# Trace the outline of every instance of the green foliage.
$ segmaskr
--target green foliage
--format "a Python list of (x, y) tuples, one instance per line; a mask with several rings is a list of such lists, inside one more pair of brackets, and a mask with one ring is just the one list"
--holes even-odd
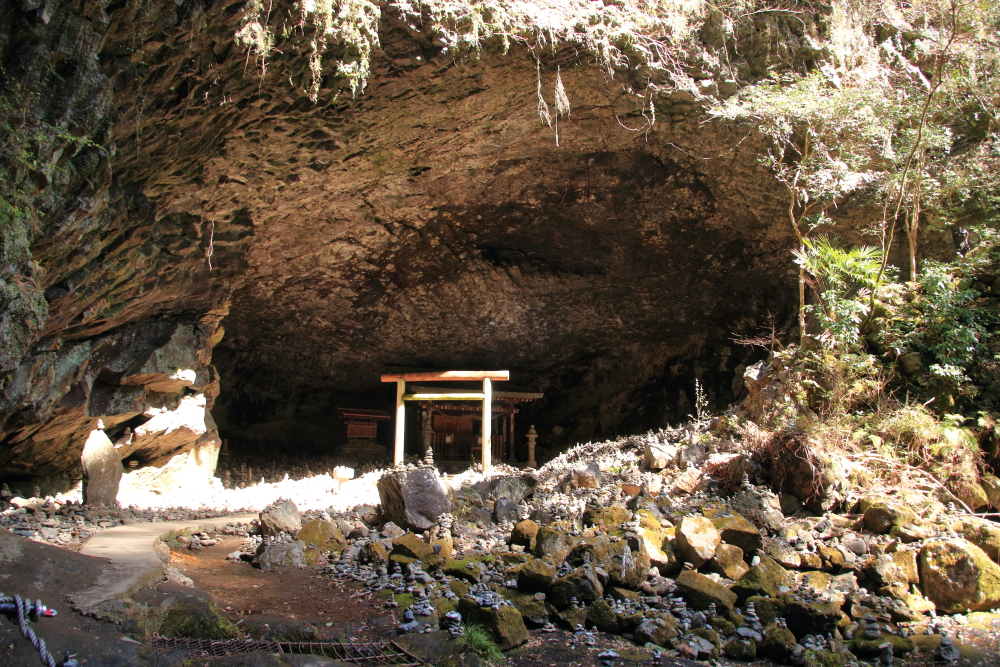
[(461, 645), (464, 650), (475, 654), (490, 664), (498, 665), (504, 663), (503, 653), (497, 644), (493, 640), (485, 628), (476, 624), (463, 625), (464, 635), (460, 640)]
[(818, 302), (807, 306), (807, 312), (815, 314), (823, 330), (820, 340), (830, 348), (845, 348), (858, 343), (860, 327), (870, 311), (870, 295), (885, 283), (885, 277), (881, 270), (882, 252), (877, 248), (867, 246), (851, 249), (839, 247), (827, 236), (815, 240), (804, 239), (803, 249), (793, 251), (797, 264), (807, 272)]

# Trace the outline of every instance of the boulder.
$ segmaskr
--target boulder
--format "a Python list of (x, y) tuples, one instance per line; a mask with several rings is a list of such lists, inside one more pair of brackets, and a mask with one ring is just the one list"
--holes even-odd
[(749, 571), (734, 584), (731, 591), (738, 596), (741, 602), (754, 595), (767, 596), (776, 598), (782, 595), (781, 586), (791, 586), (792, 577), (783, 567), (769, 557), (760, 555), (757, 565), (751, 567)]
[(743, 550), (737, 546), (723, 543), (717, 548), (715, 556), (708, 564), (710, 570), (717, 573), (730, 580), (736, 581), (749, 571), (749, 567), (744, 560)]
[(441, 515), (451, 511), (452, 505), (446, 491), (440, 482), (437, 471), (432, 468), (415, 468), (402, 471), (389, 472), (376, 483), (384, 516), (397, 524), (418, 532), (430, 529), (438, 520)]
[(677, 592), (688, 600), (696, 610), (703, 610), (708, 608), (710, 604), (715, 603), (718, 609), (732, 610), (737, 601), (737, 595), (709, 578), (691, 570), (685, 570), (676, 579)]
[(639, 535), (643, 542), (644, 549), (650, 560), (650, 565), (657, 568), (661, 575), (668, 575), (681, 569), (682, 564), (675, 554), (671, 541), (663, 536), (661, 532), (648, 529), (640, 529)]
[(120, 457), (113, 444), (102, 429), (93, 429), (85, 442), (81, 458), (84, 479), (83, 484), (83, 498), (85, 503), (93, 505), (100, 504), (111, 506), (115, 505), (123, 470)]
[(361, 562), (373, 565), (375, 567), (380, 567), (388, 565), (389, 554), (387, 549), (378, 541), (374, 540), (362, 546), (360, 553), (360, 558)]
[(513, 523), (517, 521), (520, 509), (517, 501), (512, 499), (504, 498), (500, 498), (495, 501), (493, 518), (496, 523)]
[(573, 597), (582, 602), (591, 602), (603, 597), (603, 586), (592, 566), (588, 565), (577, 568), (565, 576), (554, 579), (547, 600), (557, 607), (565, 607), (570, 605)]
[(506, 651), (526, 643), (531, 638), (521, 615), (514, 606), (501, 606), (496, 609), (489, 607), (481, 607), (473, 598), (466, 596), (459, 601), (458, 610), (465, 623), (481, 625), (502, 650)]
[(724, 645), (723, 650), (724, 655), (731, 659), (746, 662), (751, 662), (755, 660), (757, 655), (757, 644), (752, 640), (739, 638), (735, 638), (730, 640)]
[(422, 539), (413, 533), (407, 533), (403, 535), (392, 540), (392, 554), (399, 554), (422, 561), (434, 555), (433, 547)]
[(717, 548), (721, 541), (721, 537), (711, 520), (701, 516), (686, 516), (677, 524), (675, 532), (675, 541), (678, 554), (684, 561), (690, 562), (697, 568), (714, 557)]
[(889, 503), (878, 502), (865, 509), (863, 518), (866, 529), (878, 534), (887, 534), (895, 526), (901, 526), (916, 522), (917, 518), (916, 514), (910, 509)]
[(912, 583), (919, 583), (917, 560), (917, 550), (898, 550), (892, 553), (880, 555), (870, 559), (865, 563), (863, 572), (880, 587), (895, 584), (901, 584), (905, 587)]
[(595, 461), (578, 467), (571, 472), (569, 481), (572, 488), (583, 488), (596, 489), (600, 487), (601, 483), (601, 474), (599, 466)]
[(672, 616), (665, 616), (665, 617), (646, 619), (636, 627), (633, 633), (635, 641), (641, 645), (650, 643), (663, 647), (670, 647), (672, 638), (673, 640), (679, 633), (675, 622)]
[(780, 663), (786, 663), (788, 659), (794, 651), (797, 643), (796, 637), (790, 630), (772, 624), (767, 627), (764, 639), (760, 647), (760, 652), (764, 655), (773, 660)]
[(584, 511), (582, 521), (584, 526), (599, 526), (603, 525), (606, 530), (614, 530), (622, 523), (629, 521), (631, 517), (631, 513), (627, 508), (619, 506), (601, 507), (592, 507), (588, 506)]
[(544, 600), (538, 600), (533, 593), (505, 588), (500, 588), (498, 592), (510, 601), (521, 615), (525, 622), (533, 627), (541, 627), (547, 623), (552, 609)]
[(1000, 560), (1000, 524), (980, 519), (963, 517), (961, 521), (953, 524), (953, 528), (966, 539), (980, 548), (994, 561)]
[(797, 595), (787, 594), (784, 598), (788, 627), (799, 637), (809, 634), (818, 634), (825, 635), (834, 631), (842, 616), (841, 611), (843, 599), (835, 597), (831, 601), (824, 602), (817, 600), (807, 600)]
[(331, 522), (320, 519), (316, 519), (304, 525), (297, 533), (296, 539), (305, 543), (307, 547), (311, 544), (325, 552), (343, 550), (346, 546), (346, 541), (340, 529)]
[(529, 548), (532, 546), (539, 529), (538, 523), (529, 519), (525, 519), (517, 523), (512, 530), (511, 539), (511, 544), (523, 546)]
[(572, 566), (580, 566), (590, 561), (608, 574), (608, 584), (635, 589), (643, 582), (650, 567), (650, 558), (643, 548), (642, 540), (635, 534), (629, 533), (622, 539), (613, 542), (607, 534), (592, 538), (578, 544), (571, 550), (566, 559)]
[(609, 604), (603, 599), (599, 599), (588, 605), (586, 612), (587, 627), (596, 626), (598, 631), (619, 634), (621, 631), (621, 625), (615, 612)]
[(233, 640), (243, 638), (243, 633), (214, 605), (193, 595), (186, 595), (177, 599), (164, 601), (166, 609), (159, 631), (162, 636), (214, 640)]
[(535, 540), (535, 554), (539, 557), (548, 557), (554, 562), (561, 562), (575, 545), (584, 539), (572, 536), (564, 530), (547, 526), (541, 526), (538, 531)]
[(760, 532), (750, 521), (738, 514), (729, 512), (728, 516), (724, 513), (716, 513), (709, 517), (719, 533), (721, 537), (722, 542), (739, 547), (747, 557), (751, 557), (763, 548), (763, 538)]
[(446, 560), (442, 569), (446, 575), (456, 579), (460, 579), (474, 583), (480, 582), (486, 572), (486, 567), (481, 561), (464, 559), (458, 560), (450, 558)]
[(926, 543), (920, 552), (918, 560), (921, 585), (925, 596), (936, 605), (937, 609), (946, 613), (956, 613), (992, 609), (1000, 606), (1000, 566), (993, 562), (983, 550), (964, 539), (938, 540)]
[(548, 591), (556, 574), (555, 566), (544, 560), (537, 558), (526, 562), (518, 568), (516, 581), (519, 589), (529, 592), (540, 592), (544, 593)]
[(290, 543), (284, 542), (267, 545), (261, 545), (253, 562), (263, 570), (291, 567), (306, 567), (307, 563), (305, 551), (306, 545), (300, 541)]
[(274, 536), (282, 532), (292, 535), (296, 534), (302, 527), (300, 514), (295, 504), (290, 500), (278, 500), (260, 514), (261, 531), (264, 536)]
[(500, 476), (491, 478), (473, 485), (472, 489), (482, 498), (492, 497), (498, 500), (507, 499), (512, 500), (516, 504), (530, 496), (537, 484), (537, 479), (529, 474), (519, 476)]
[(657, 470), (669, 467), (677, 461), (678, 448), (668, 442), (662, 442), (658, 440), (648, 439), (645, 444), (644, 451), (644, 459), (647, 467), (651, 469)]

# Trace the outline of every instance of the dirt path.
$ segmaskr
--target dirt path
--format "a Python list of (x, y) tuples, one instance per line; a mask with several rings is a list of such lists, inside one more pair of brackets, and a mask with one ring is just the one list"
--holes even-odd
[(308, 622), (316, 627), (324, 639), (346, 639), (365, 641), (382, 639), (397, 623), (392, 614), (376, 601), (371, 600), (361, 585), (354, 582), (334, 581), (318, 572), (317, 568), (262, 571), (246, 563), (225, 560), (228, 554), (239, 549), (241, 542), (240, 538), (230, 538), (204, 550), (172, 553), (171, 565), (193, 580), (197, 588), (210, 593), (224, 610), (236, 619), (252, 620), (259, 617)]

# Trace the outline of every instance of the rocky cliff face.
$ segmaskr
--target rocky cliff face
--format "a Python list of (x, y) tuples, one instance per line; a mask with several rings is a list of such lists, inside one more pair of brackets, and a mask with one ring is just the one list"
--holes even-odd
[[(100, 418), (123, 457), (154, 465), (217, 436), (210, 408), (231, 438), (324, 445), (329, 413), (338, 405), (381, 407), (387, 397), (377, 380), (385, 366), (510, 368), (518, 386), (547, 393), (533, 415), (549, 443), (660, 425), (687, 412), (693, 377), (700, 377), (717, 400), (728, 400), (746, 351), (729, 343), (731, 333), (751, 331), (770, 312), (787, 315), (793, 282), (782, 196), (756, 161), (756, 146), (743, 129), (706, 124), (697, 93), (663, 95), (651, 130), (626, 82), (608, 79), (568, 48), (543, 58), (543, 89), (550, 92), (558, 66), (574, 108), (559, 124), (559, 143), (537, 116), (535, 59), (519, 50), (459, 62), (440, 56), (432, 38), (387, 19), (369, 90), (356, 99), (324, 88), (316, 104), (304, 95), (307, 35), (290, 34), (262, 74), (233, 41), (242, 6), (210, 2), (120, 2), (24, 0), (4, 10), (0, 30), (8, 99), (18, 89), (38, 94), (20, 101), (23, 117), (66, 129), (45, 139), (36, 169), (14, 168), (16, 184), (27, 185), (37, 220), (30, 234), (33, 282), (49, 309), (32, 346), (10, 347), (0, 429), (0, 474), (75, 474), (84, 440)], [(763, 27), (745, 37), (758, 57), (787, 54)], [(707, 72), (702, 90), (715, 93), (720, 72)]]

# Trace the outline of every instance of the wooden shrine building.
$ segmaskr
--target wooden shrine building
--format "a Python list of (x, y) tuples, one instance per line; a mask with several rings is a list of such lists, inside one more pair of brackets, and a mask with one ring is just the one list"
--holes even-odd
[[(387, 374), (382, 376), (382, 382), (397, 382), (397, 407), (394, 464), (400, 464), (403, 459), (405, 427), (405, 402), (415, 402), (420, 408), (420, 427), (422, 451), (432, 448), (436, 461), (460, 461), (481, 460), (484, 471), (489, 469), (493, 460), (508, 461), (514, 453), (514, 419), (519, 403), (543, 398), (541, 393), (493, 391), (492, 380), (509, 380), (509, 371), (445, 371), (435, 372)], [(416, 386), (407, 389), (406, 382), (467, 382), (482, 380), (482, 391)]]

